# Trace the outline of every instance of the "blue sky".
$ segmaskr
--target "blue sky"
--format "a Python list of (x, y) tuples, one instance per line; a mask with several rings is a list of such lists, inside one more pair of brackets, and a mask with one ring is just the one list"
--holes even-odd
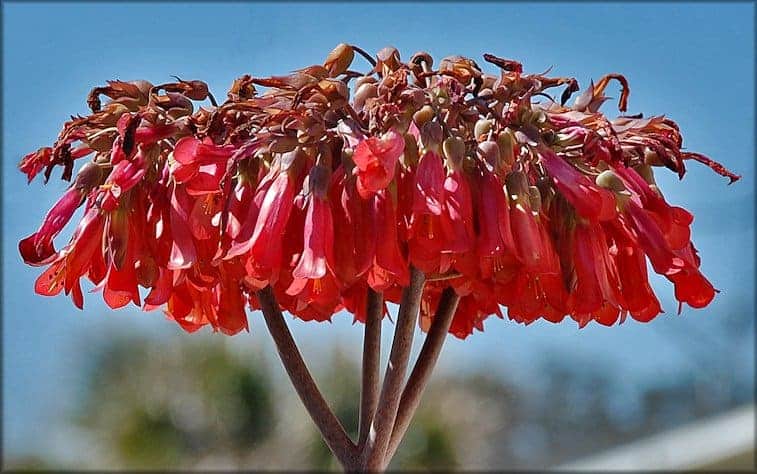
[[(629, 113), (666, 114), (679, 123), (688, 149), (710, 155), (745, 177), (730, 187), (725, 180), (693, 162), (682, 184), (670, 173), (658, 173), (658, 181), (670, 203), (682, 205), (695, 214), (694, 240), (702, 256), (702, 270), (722, 292), (709, 308), (676, 316), (672, 290), (666, 283), (656, 287), (667, 314), (647, 326), (632, 322), (610, 329), (594, 326), (578, 331), (574, 325), (535, 324), (526, 328), (506, 321), (489, 320), (486, 331), (463, 341), (450, 340), (440, 363), (444, 369), (471, 368), (494, 362), (506, 373), (530, 378), (540, 355), (556, 356), (582, 364), (604, 364), (627, 376), (630, 385), (698, 370), (689, 355), (703, 350), (730, 351), (744, 373), (753, 373), (753, 345), (751, 336), (735, 342), (708, 338), (734, 311), (754, 317), (754, 4), (522, 4), (502, 3), (464, 4), (276, 4), (116, 3), (34, 4), (3, 4), (3, 206), (3, 288), (4, 449), (7, 454), (24, 451), (32, 440), (54, 450), (55, 440), (50, 437), (46, 422), (73, 399), (85, 342), (132, 329), (171, 336), (180, 330), (157, 313), (142, 314), (135, 310), (109, 312), (94, 294), (87, 299), (84, 313), (76, 311), (65, 297), (46, 299), (34, 295), (32, 286), (39, 270), (23, 266), (17, 253), (17, 241), (32, 232), (66, 185), (54, 179), (44, 188), (39, 181), (29, 186), (14, 166), (23, 154), (52, 142), (69, 114), (85, 113), (87, 91), (109, 79), (167, 81), (171, 75), (207, 81), (216, 97), (223, 98), (233, 79), (245, 73), (256, 75), (280, 74), (321, 60), (340, 42), (354, 43), (371, 52), (391, 44), (405, 57), (424, 49), (438, 59), (454, 53), (479, 59), (487, 52), (521, 61), (528, 72), (542, 72), (553, 65), (553, 74), (575, 76), (582, 86), (608, 72), (623, 72), (631, 83)], [(325, 340), (338, 340), (358, 351), (359, 332), (346, 317), (330, 325), (292, 323), (295, 336), (304, 341), (306, 355), (321, 351)], [(258, 314), (250, 316), (252, 333), (233, 337), (233, 345), (268, 344)], [(670, 340), (689, 331), (704, 336)]]

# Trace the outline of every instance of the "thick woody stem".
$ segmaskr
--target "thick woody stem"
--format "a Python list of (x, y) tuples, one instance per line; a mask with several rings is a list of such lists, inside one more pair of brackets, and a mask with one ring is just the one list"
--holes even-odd
[(417, 319), (425, 279), (423, 273), (411, 266), (410, 285), (403, 289), (392, 346), (381, 392), (376, 412), (371, 424), (363, 455), (362, 469), (366, 471), (376, 472), (383, 469), (384, 459), (396, 417), (406, 373), (412, 345), (413, 332)]
[(402, 394), (394, 426), (385, 458), (385, 464), (389, 463), (397, 449), (407, 430), (418, 406), (424, 390), (435, 366), (458, 305), (460, 299), (453, 289), (448, 286), (443, 292), (420, 353)]
[(381, 340), (381, 328), (384, 305), (383, 295), (369, 288), (367, 298), (367, 307), (364, 334), (362, 369), (362, 381), (359, 420), (358, 451), (362, 451), (365, 444), (378, 402), (379, 394), (380, 368)]
[(329, 448), (341, 464), (346, 467), (356, 466), (358, 455), (355, 445), (351, 441), (337, 418), (330, 409), (309, 372), (305, 363), (288, 328), (270, 287), (266, 287), (256, 293), (266, 324), (275, 343), (281, 360), (301, 400)]

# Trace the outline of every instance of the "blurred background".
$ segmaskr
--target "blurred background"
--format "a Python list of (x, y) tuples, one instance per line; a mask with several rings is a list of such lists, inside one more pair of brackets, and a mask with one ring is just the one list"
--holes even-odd
[[(349, 42), (373, 52), (391, 43), (406, 57), (425, 49), (438, 59), (455, 53), (479, 59), (484, 52), (520, 60), (527, 71), (575, 76), (583, 86), (609, 72), (624, 72), (631, 85), (629, 113), (666, 114), (679, 123), (688, 149), (709, 155), (744, 177), (733, 185), (693, 162), (682, 184), (670, 173), (658, 172), (658, 181), (668, 201), (694, 213), (693, 237), (702, 257), (702, 270), (722, 292), (707, 309), (677, 313), (672, 287), (657, 277), (653, 283), (666, 312), (647, 325), (630, 321), (612, 328), (538, 322), (526, 327), (494, 318), (465, 341), (448, 338), (435, 375), (407, 437), (391, 467), (399, 469), (637, 468), (754, 467), (754, 56), (754, 4), (526, 4), (298, 3), (294, 4), (106, 3), (39, 4), (3, 2), (2, 271), (2, 468), (93, 469), (271, 469), (336, 469), (284, 374), (259, 313), (249, 314), (251, 332), (229, 337), (205, 331), (189, 336), (158, 312), (142, 313), (136, 308), (110, 312), (95, 294), (88, 297), (82, 313), (66, 298), (41, 298), (32, 292), (39, 270), (25, 267), (18, 256), (17, 241), (33, 232), (66, 185), (54, 178), (45, 188), (37, 181), (28, 186), (15, 166), (22, 155), (52, 142), (69, 114), (85, 113), (87, 91), (109, 79), (165, 81), (172, 75), (206, 81), (219, 99), (238, 75), (275, 75), (321, 61), (338, 42)], [(362, 328), (345, 313), (324, 324), (290, 321), (290, 327), (325, 394), (345, 426), (356, 431)], [(388, 320), (384, 327), (384, 361), (393, 329)]]

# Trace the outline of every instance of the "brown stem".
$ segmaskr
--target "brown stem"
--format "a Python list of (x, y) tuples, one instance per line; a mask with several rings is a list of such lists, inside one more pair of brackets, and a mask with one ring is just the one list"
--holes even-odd
[(353, 49), (354, 51), (359, 53), (362, 56), (375, 68), (377, 64), (376, 60), (369, 54), (366, 51), (359, 47), (355, 45), (350, 45)]
[(443, 292), (420, 353), (402, 394), (394, 426), (385, 458), (386, 465), (391, 460), (408, 428), (421, 399), (422, 395), (437, 361), (460, 299), (453, 289), (448, 287)]
[(383, 295), (369, 288), (367, 298), (367, 308), (364, 335), (362, 369), (362, 380), (359, 422), (358, 452), (364, 447), (378, 402), (379, 394), (380, 368), (381, 340), (381, 328), (384, 305)]
[(320, 431), (322, 437), (334, 455), (345, 468), (355, 467), (358, 456), (355, 445), (351, 441), (339, 421), (330, 409), (309, 372), (305, 363), (288, 328), (269, 285), (256, 293), (266, 324), (275, 343), (281, 360), (303, 404), (314, 422)]
[(423, 273), (411, 266), (410, 285), (403, 289), (391, 351), (377, 408), (374, 418), (371, 424), (365, 448), (363, 452), (362, 470), (375, 472), (383, 469), (384, 459), (396, 416), (405, 377), (411, 349), (414, 327), (416, 323), (425, 279)]

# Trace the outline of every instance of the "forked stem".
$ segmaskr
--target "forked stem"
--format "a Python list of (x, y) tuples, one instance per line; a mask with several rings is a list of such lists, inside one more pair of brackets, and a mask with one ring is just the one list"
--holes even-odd
[(410, 285), (403, 289), (392, 346), (382, 388), (375, 415), (371, 423), (363, 454), (362, 470), (373, 472), (382, 470), (384, 466), (384, 459), (396, 417), (412, 346), (413, 331), (417, 320), (425, 277), (421, 271), (411, 267)]
[(448, 287), (443, 292), (436, 311), (428, 331), (420, 353), (402, 394), (396, 418), (385, 457), (384, 468), (394, 455), (408, 428), (437, 361), (447, 335), (459, 302), (459, 297), (452, 288)]
[(311, 375), (288, 328), (270, 286), (256, 292), (266, 324), (275, 343), (281, 360), (302, 402), (330, 450), (346, 471), (364, 471), (375, 472), (384, 470), (396, 451), (409, 425), (438, 358), (460, 299), (450, 287), (444, 290), (419, 356), (406, 384), (405, 380), (412, 344), (413, 334), (419, 311), (425, 277), (418, 269), (411, 268), (410, 285), (403, 289), (392, 346), (382, 388), (378, 393), (381, 327), (384, 305), (383, 294), (368, 289), (364, 342), (359, 431), (358, 444), (353, 443), (323, 397)]
[(309, 372), (307, 367), (287, 326), (283, 316), (269, 285), (256, 293), (267, 326), (277, 348), (281, 360), (303, 404), (319, 430), (326, 444), (340, 463), (346, 468), (356, 466), (359, 456), (356, 447), (350, 439), (339, 421), (326, 402)]

